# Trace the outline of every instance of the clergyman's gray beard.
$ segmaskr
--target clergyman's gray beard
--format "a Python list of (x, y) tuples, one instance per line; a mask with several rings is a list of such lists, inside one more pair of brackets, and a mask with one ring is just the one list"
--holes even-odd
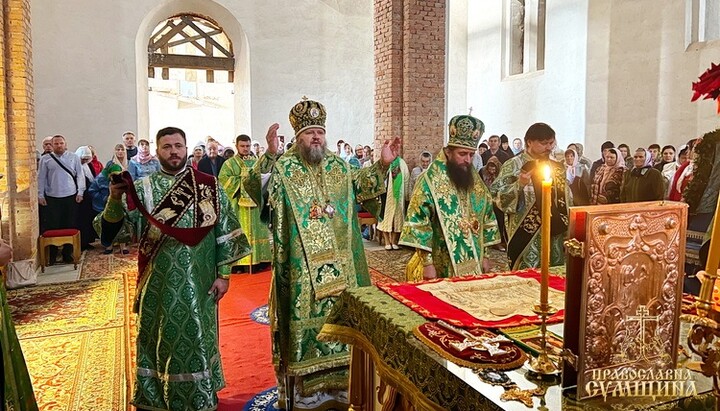
[(298, 144), (299, 152), (304, 161), (310, 164), (315, 165), (319, 164), (323, 160), (327, 146), (325, 142), (322, 146), (318, 147), (307, 146), (303, 144)]

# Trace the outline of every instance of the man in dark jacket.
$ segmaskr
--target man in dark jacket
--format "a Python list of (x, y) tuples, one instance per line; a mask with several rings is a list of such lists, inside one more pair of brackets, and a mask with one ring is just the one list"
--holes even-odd
[(215, 141), (210, 141), (207, 146), (207, 156), (201, 159), (198, 164), (198, 170), (204, 173), (217, 177), (223, 164), (225, 160), (223, 157), (218, 155), (218, 145)]

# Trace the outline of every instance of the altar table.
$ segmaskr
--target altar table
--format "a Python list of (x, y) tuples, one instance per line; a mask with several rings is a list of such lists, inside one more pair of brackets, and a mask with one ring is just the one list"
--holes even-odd
[[(351, 409), (355, 411), (380, 409), (378, 402), (383, 403), (396, 389), (398, 402), (392, 408), (385, 404), (386, 409), (431, 410), (531, 410), (519, 401), (506, 402), (499, 400), (504, 388), (485, 383), (471, 370), (444, 359), (414, 337), (413, 329), (427, 320), (374, 286), (349, 290), (342, 294), (323, 327), (319, 338), (347, 343), (353, 345), (350, 375), (350, 395)], [(712, 380), (696, 372), (691, 373), (696, 383), (698, 396), (679, 398), (636, 398), (619, 400), (609, 397), (605, 402), (602, 397), (577, 402), (562, 394), (558, 381), (546, 382), (530, 380), (523, 368), (506, 372), (508, 376), (522, 389), (530, 389), (539, 385), (548, 388), (544, 397), (534, 397), (533, 409), (548, 410), (634, 410), (641, 409), (664, 410), (715, 410), (715, 399), (712, 394)], [(684, 346), (688, 325), (682, 324), (680, 344)], [(562, 323), (549, 328), (562, 335)]]

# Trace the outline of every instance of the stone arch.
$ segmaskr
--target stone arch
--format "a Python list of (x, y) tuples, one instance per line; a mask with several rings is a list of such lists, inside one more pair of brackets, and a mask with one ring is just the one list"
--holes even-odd
[(149, 128), (148, 69), (148, 41), (154, 28), (160, 23), (175, 15), (182, 14), (192, 14), (206, 16), (216, 22), (221, 27), (234, 46), (235, 64), (233, 87), (234, 91), (234, 134), (244, 131), (251, 130), (251, 100), (250, 57), (248, 39), (236, 16), (226, 8), (212, 0), (169, 0), (163, 2), (150, 11), (141, 22), (135, 41), (136, 63), (137, 103), (138, 132), (142, 133)]

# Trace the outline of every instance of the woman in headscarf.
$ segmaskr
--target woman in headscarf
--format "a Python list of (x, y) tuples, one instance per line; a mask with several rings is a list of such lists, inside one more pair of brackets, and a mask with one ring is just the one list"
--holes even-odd
[[(94, 248), (90, 244), (96, 240), (97, 235), (92, 225), (93, 220), (97, 213), (93, 211), (92, 202), (92, 193), (87, 189), (83, 196), (83, 200), (79, 205), (77, 209), (78, 213), (76, 217), (77, 225), (81, 234), (81, 250), (86, 250)], [(93, 157), (91, 149), (87, 146), (82, 146), (77, 149), (75, 154), (81, 159), (81, 169), (85, 177), (85, 187), (89, 188), (94, 181), (96, 176), (93, 168), (90, 163)]]
[(688, 155), (686, 161), (678, 167), (671, 182), (669, 196), (668, 194), (668, 199), (672, 201), (684, 201), (683, 197), (683, 193), (688, 184), (693, 178), (695, 166), (696, 154), (694, 148), (702, 139), (688, 141)]
[(579, 143), (573, 143), (576, 147), (577, 148), (576, 152), (579, 157), (579, 164), (584, 166), (588, 171), (588, 173), (592, 166), (592, 161), (588, 158), (584, 156), (584, 148), (583, 144)]
[(666, 198), (668, 198), (672, 190), (672, 182), (674, 178), (676, 171), (687, 161), (689, 150), (687, 145), (681, 145), (678, 150), (678, 155), (675, 161), (667, 163), (662, 167), (661, 173), (664, 179), (666, 187)]
[(564, 163), (566, 170), (566, 179), (572, 195), (572, 204), (577, 206), (588, 205), (590, 200), (589, 187), (588, 189), (589, 179), (589, 174), (585, 166), (581, 165), (579, 162), (579, 156), (574, 149), (567, 149), (564, 153)]
[(147, 176), (155, 172), (160, 171), (160, 165), (159, 161), (155, 156), (151, 154), (149, 142), (144, 139), (140, 139), (138, 143), (138, 154), (131, 159), (129, 163), (129, 171), (134, 181), (135, 180)]
[(592, 185), (590, 203), (592, 205), (620, 203), (620, 195), (623, 179), (623, 175), (626, 169), (624, 159), (620, 150), (613, 148), (608, 151), (604, 158), (604, 164), (600, 166), (596, 172)]
[(623, 203), (648, 201), (663, 200), (665, 189), (662, 174), (653, 167), (653, 156), (649, 151), (643, 148), (638, 148), (633, 156), (634, 168), (626, 172), (623, 181), (620, 198)]
[(106, 164), (106, 168), (110, 167), (114, 164), (119, 165), (125, 172), (128, 168), (128, 162), (126, 148), (123, 144), (117, 144), (114, 148), (114, 154), (112, 159)]
[(488, 163), (481, 169), (480, 174), (487, 187), (491, 185), (499, 174), (500, 169), (502, 165), (501, 164), (497, 157), (493, 156), (488, 160)]
[(187, 165), (190, 166), (196, 170), (198, 169), (198, 165), (200, 161), (203, 158), (204, 154), (204, 150), (202, 146), (201, 145), (197, 145), (193, 150), (193, 152), (188, 161)]

